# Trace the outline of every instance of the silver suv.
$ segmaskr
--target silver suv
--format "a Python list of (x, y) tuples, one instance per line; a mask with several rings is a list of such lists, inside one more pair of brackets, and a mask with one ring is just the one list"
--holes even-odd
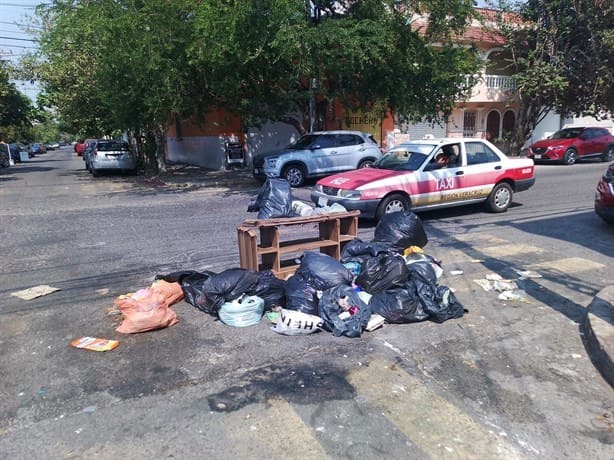
[(287, 180), (291, 186), (296, 187), (302, 186), (307, 178), (320, 177), (339, 172), (368, 167), (382, 155), (380, 148), (371, 134), (362, 131), (331, 131), (313, 132), (303, 136), (282, 150), (258, 155), (253, 159), (253, 176), (257, 179), (264, 181), (267, 177), (275, 178), (279, 177)]

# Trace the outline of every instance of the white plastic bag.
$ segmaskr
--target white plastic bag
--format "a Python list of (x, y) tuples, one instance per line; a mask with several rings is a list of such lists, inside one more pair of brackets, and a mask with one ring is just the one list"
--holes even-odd
[(323, 325), (323, 321), (320, 317), (294, 310), (281, 309), (279, 317), (275, 325), (271, 327), (273, 331), (283, 335), (305, 335), (320, 331)]
[(263, 314), (264, 306), (264, 300), (257, 296), (243, 296), (230, 302), (227, 302), (222, 305), (218, 313), (220, 320), (226, 325), (238, 327), (246, 327), (256, 324), (260, 321)]

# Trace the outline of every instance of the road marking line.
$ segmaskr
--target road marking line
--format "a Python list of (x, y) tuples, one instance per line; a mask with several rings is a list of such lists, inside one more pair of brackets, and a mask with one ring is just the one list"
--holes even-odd
[(364, 397), (381, 410), (384, 416), (397, 426), (404, 434), (424, 452), (433, 458), (450, 459), (518, 459), (525, 458), (499, 435), (481, 426), (469, 416), (428, 388), (417, 379), (411, 376), (391, 362), (377, 357), (369, 365), (357, 369), (349, 374), (348, 380), (355, 388), (360, 396)]
[(571, 274), (579, 272), (599, 269), (605, 267), (605, 265), (587, 259), (576, 257), (560, 259), (552, 261), (535, 264), (530, 266), (532, 269), (537, 271), (542, 270), (555, 270), (565, 274)]
[(470, 234), (454, 235), (454, 238), (460, 241), (470, 243), (474, 243), (478, 241), (491, 244), (504, 244), (509, 243), (509, 240), (499, 238), (491, 235), (487, 233), (468, 233)]
[(534, 253), (540, 253), (544, 251), (539, 248), (533, 246), (521, 244), (504, 244), (502, 245), (493, 246), (487, 247), (480, 247), (476, 249), (481, 252), (482, 252), (488, 256), (493, 257), (503, 257), (512, 255)]
[(268, 400), (264, 409), (253, 410), (246, 416), (246, 409), (226, 415), (223, 424), (227, 426), (227, 431), (230, 437), (237, 441), (231, 446), (236, 458), (252, 458), (259, 453), (267, 452), (267, 458), (276, 458), (306, 460), (317, 460), (330, 458), (314, 436), (311, 430), (299, 416), (288, 402), (282, 399), (276, 398)]

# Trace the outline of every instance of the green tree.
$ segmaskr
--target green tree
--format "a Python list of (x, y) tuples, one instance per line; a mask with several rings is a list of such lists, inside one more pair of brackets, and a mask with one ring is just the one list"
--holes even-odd
[(40, 39), (41, 53), (35, 71), (51, 103), (55, 105), (64, 124), (71, 119), (75, 131), (84, 136), (97, 137), (127, 131), (134, 134), (144, 153), (142, 158), (147, 166), (164, 168), (163, 155), (165, 140), (165, 127), (171, 114), (193, 114), (198, 106), (198, 81), (187, 60), (185, 51), (190, 41), (189, 1), (150, 0), (146, 2), (138, 0), (104, 0), (89, 2), (57, 0), (38, 8), (38, 14), (44, 26)]
[(516, 147), (522, 146), (536, 126), (552, 110), (565, 116), (576, 115), (591, 115), (599, 118), (608, 115), (614, 108), (614, 65), (614, 2), (602, 0), (530, 0), (514, 5), (500, 3), (502, 12), (498, 26), (508, 40), (508, 48), (512, 57), (510, 62), (516, 77), (520, 109), (514, 143)]
[[(311, 103), (341, 100), (349, 107), (378, 109), (383, 112), (388, 109), (416, 119), (445, 120), (456, 100), (466, 95), (469, 89), (465, 76), (476, 71), (478, 64), (472, 49), (453, 45), (453, 36), (463, 30), (473, 13), (472, 2), (463, 0), (422, 2), (367, 0), (359, 2), (284, 0), (214, 0), (197, 4), (194, 14), (195, 39), (189, 51), (192, 61), (202, 72), (208, 92), (215, 101), (242, 114), (251, 122), (268, 119), (279, 119), (289, 112), (300, 113), (304, 125)], [(411, 25), (415, 15), (429, 13), (429, 27), (419, 31)]]
[(17, 133), (25, 127), (30, 126), (30, 120), (31, 104), (29, 99), (21, 94), (14, 83), (11, 80), (11, 69), (7, 63), (0, 61), (0, 139), (4, 139), (8, 141), (14, 140)]
[[(162, 168), (166, 126), (173, 117), (201, 120), (208, 110), (221, 107), (242, 115), (248, 123), (271, 119), (282, 119), (292, 111), (300, 114), (294, 125), (305, 126), (306, 116), (314, 106), (324, 110), (330, 102), (338, 100), (355, 109), (392, 110), (409, 117), (443, 121), (457, 100), (470, 90), (464, 75), (474, 73), (478, 65), (473, 49), (453, 45), (453, 36), (462, 31), (473, 13), (472, 0), (423, 0), (419, 2), (392, 0), (334, 1), (277, 0), (209, 0), (205, 2), (185, 0), (54, 0), (39, 7), (37, 13), (41, 23), (40, 54), (30, 64), (31, 75), (39, 79), (49, 103), (54, 106), (63, 125), (71, 123), (74, 131), (91, 137), (128, 130), (152, 150), (143, 159), (155, 157), (157, 167)], [(428, 15), (430, 23), (419, 31), (413, 26), (413, 18)]]

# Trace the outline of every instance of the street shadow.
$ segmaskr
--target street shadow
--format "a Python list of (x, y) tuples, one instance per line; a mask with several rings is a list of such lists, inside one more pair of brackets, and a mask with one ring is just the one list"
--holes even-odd
[(35, 164), (21, 163), (17, 166), (13, 167), (19, 170), (14, 172), (45, 172), (57, 169), (58, 168), (53, 167), (41, 166), (38, 165), (42, 162), (36, 162)]

